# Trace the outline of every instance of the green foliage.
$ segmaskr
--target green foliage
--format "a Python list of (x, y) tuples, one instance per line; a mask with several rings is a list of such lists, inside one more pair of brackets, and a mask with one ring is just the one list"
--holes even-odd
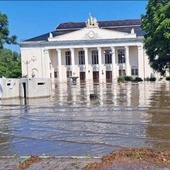
[(0, 49), (2, 49), (5, 43), (10, 44), (17, 44), (16, 39), (18, 38), (14, 35), (10, 37), (9, 36), (10, 31), (9, 33), (8, 22), (8, 20), (7, 15), (3, 14), (0, 12)]
[(170, 14), (170, 1), (168, 0), (156, 0), (158, 1), (153, 0), (149, 0), (148, 4), (146, 8), (147, 11), (145, 15), (142, 16), (142, 29), (146, 32), (145, 36), (145, 40), (144, 40), (146, 52), (149, 57), (150, 64), (152, 68), (156, 71), (161, 73), (163, 75), (165, 74), (170, 65)]
[(166, 77), (166, 80), (169, 81), (170, 81), (170, 76)]
[(143, 80), (148, 81), (151, 79), (148, 77)]
[(3, 76), (7, 78), (20, 78), (21, 76), (21, 56), (19, 54), (8, 49), (0, 49), (0, 77), (4, 77)]
[(135, 82), (139, 82), (143, 81), (140, 77), (136, 77), (133, 81)]
[(125, 78), (123, 76), (119, 76), (121, 77), (118, 77), (117, 81), (119, 82), (117, 83), (124, 82), (125, 82)]
[(124, 77), (125, 81), (133, 81), (133, 77), (131, 76), (126, 76)]
[(156, 77), (150, 77), (149, 81), (156, 81)]

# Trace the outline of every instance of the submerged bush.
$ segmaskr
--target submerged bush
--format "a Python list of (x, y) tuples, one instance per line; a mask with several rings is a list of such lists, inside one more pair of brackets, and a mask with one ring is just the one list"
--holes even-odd
[(125, 81), (133, 81), (133, 77), (131, 76), (126, 76), (124, 77)]
[(170, 81), (170, 76), (166, 77), (166, 80), (169, 81)]
[(156, 77), (150, 77), (150, 79), (148, 80), (152, 81), (156, 81)]
[(120, 78), (119, 76), (117, 80), (120, 84), (120, 82), (124, 82), (125, 80), (126, 79), (122, 76), (120, 76)]
[(143, 81), (142, 78), (138, 77), (137, 77), (132, 81), (136, 82), (140, 82)]

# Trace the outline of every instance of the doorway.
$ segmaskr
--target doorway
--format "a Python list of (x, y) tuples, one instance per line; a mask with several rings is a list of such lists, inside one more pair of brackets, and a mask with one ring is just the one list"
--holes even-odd
[(99, 71), (93, 71), (93, 80), (94, 82), (98, 82), (99, 80)]
[(112, 71), (106, 71), (106, 82), (112, 82)]
[(21, 83), (23, 84), (23, 86), (24, 98), (26, 98), (26, 83), (25, 82)]
[(81, 82), (85, 82), (85, 72), (80, 72), (80, 80)]

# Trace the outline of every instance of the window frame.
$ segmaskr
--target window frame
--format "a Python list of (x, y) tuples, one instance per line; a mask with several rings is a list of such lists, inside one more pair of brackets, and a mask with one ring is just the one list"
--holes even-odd
[(71, 65), (71, 51), (65, 51), (65, 55), (66, 65)]
[(79, 65), (85, 65), (85, 53), (82, 49), (81, 51), (78, 51)]
[(136, 67), (132, 67), (131, 70), (131, 75), (134, 76), (138, 76), (138, 68)]
[(126, 62), (125, 59), (125, 49), (119, 49), (118, 52), (118, 63), (120, 64), (124, 64)]
[(93, 65), (98, 64), (99, 64), (98, 59), (98, 50), (93, 50), (91, 51), (92, 57), (92, 63)]
[(106, 50), (104, 51), (105, 57), (105, 64), (112, 64), (112, 51), (110, 50)]

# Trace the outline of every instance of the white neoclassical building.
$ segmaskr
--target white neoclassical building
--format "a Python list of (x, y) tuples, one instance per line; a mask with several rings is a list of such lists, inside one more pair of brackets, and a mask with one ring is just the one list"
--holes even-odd
[(143, 35), (144, 33), (140, 27), (141, 23), (140, 19), (108, 21), (102, 21), (98, 22), (94, 17), (90, 16), (86, 22), (68, 22), (59, 24), (55, 30), (49, 33), (32, 38), (20, 43), (21, 50), (22, 66), (22, 75), (31, 78), (31, 77), (44, 78), (50, 78), (59, 82), (67, 82), (72, 77), (78, 77), (78, 81), (85, 82), (89, 81), (92, 82), (113, 82), (120, 76), (130, 76), (144, 78), (150, 77), (153, 72), (148, 62), (148, 58), (145, 53), (143, 41)]

